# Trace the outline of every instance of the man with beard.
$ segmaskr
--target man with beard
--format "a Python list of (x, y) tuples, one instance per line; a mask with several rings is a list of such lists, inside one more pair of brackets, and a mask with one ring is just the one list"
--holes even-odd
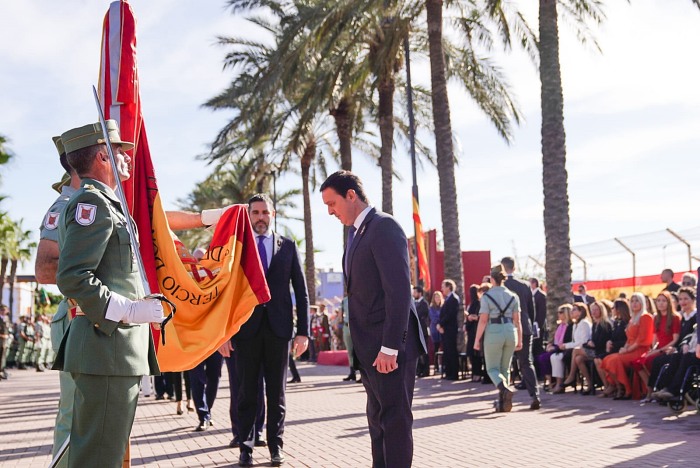
[(293, 354), (297, 356), (305, 352), (308, 346), (308, 329), (309, 301), (306, 282), (296, 244), (290, 239), (273, 232), (270, 227), (275, 214), (272, 201), (267, 194), (256, 194), (249, 201), (249, 212), (257, 243), (259, 254), (271, 295), (271, 300), (256, 307), (251, 317), (233, 338), (239, 382), (238, 403), (240, 450), (239, 466), (253, 466), (252, 454), (255, 443), (255, 422), (257, 411), (258, 382), (260, 374), (264, 376), (267, 401), (267, 442), (271, 457), (272, 466), (281, 466), (285, 461), (282, 438), (285, 418), (285, 391), (289, 354), (289, 343), (293, 335), (293, 312), (290, 283), (294, 291), (297, 315), (297, 329), (292, 348)]

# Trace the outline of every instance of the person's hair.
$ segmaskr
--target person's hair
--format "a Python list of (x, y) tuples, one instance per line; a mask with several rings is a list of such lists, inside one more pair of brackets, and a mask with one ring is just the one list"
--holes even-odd
[(672, 300), (672, 304), (674, 304), (673, 300), (674, 302), (675, 300), (675, 311), (680, 311), (680, 305), (679, 301), (678, 292), (674, 291), (670, 291), (670, 293)]
[(604, 305), (607, 311), (607, 313), (608, 319), (612, 319), (613, 309), (613, 301), (606, 299), (600, 299), (597, 301)]
[(429, 304), (433, 307), (441, 307), (444, 301), (444, 297), (440, 291), (434, 291), (431, 298), (431, 303)]
[(70, 166), (75, 169), (76, 174), (81, 177), (85, 176), (91, 169), (98, 153), (103, 150), (106, 151), (106, 145), (102, 144), (96, 144), (70, 152), (66, 154), (67, 161)]
[(647, 312), (647, 305), (646, 298), (644, 294), (640, 292), (634, 292), (631, 297), (630, 300), (630, 312), (632, 313), (631, 309), (631, 305), (632, 299), (637, 299), (641, 304), (641, 310), (639, 314), (635, 317), (634, 323), (637, 323), (640, 317), (646, 312)]
[(65, 153), (63, 153), (59, 155), (59, 159), (60, 163), (63, 168), (68, 174), (72, 174), (74, 171), (73, 167), (68, 163), (67, 157)]
[(585, 290), (587, 289), (585, 284), (583, 283), (579, 284), (578, 283), (577, 290), (578, 290), (582, 288)]
[(273, 201), (269, 195), (265, 193), (257, 193), (252, 196), (248, 201), (249, 209), (250, 211), (250, 205), (252, 205), (252, 203), (259, 202), (263, 202), (267, 203), (270, 208), (273, 209), (274, 207)]
[(479, 285), (473, 284), (469, 287), (470, 303), (477, 302), (479, 301), (478, 294)]
[(479, 292), (483, 293), (482, 294), (490, 290), (492, 286), (490, 283), (482, 283), (479, 287)]
[(421, 286), (413, 286), (413, 289), (418, 292), (422, 295), (424, 294), (424, 288)]
[(501, 258), (500, 264), (508, 271), (513, 271), (515, 267), (515, 261), (512, 257), (508, 256)]
[(530, 282), (535, 284), (536, 287), (539, 287), (539, 281), (538, 279), (533, 277), (534, 278), (530, 278)]
[(688, 295), (692, 300), (696, 300), (696, 292), (694, 288), (688, 287), (681, 287), (677, 292), (680, 297), (680, 293), (684, 293)]
[(624, 292), (620, 292), (618, 296), (620, 298), (625, 299), (627, 298), (627, 294)]
[(673, 280), (674, 273), (672, 269), (666, 268), (667, 269), (663, 269), (661, 273), (662, 274), (666, 273), (671, 275), (671, 280)]
[(500, 286), (502, 282), (506, 279), (506, 275), (504, 270), (504, 266), (501, 262), (501, 264), (494, 265), (491, 269), (490, 275), (492, 280), (494, 281), (496, 285)]
[[(697, 283), (698, 279), (696, 275), (692, 273), (684, 273), (682, 277), (682, 283), (686, 280), (691, 280), (689, 281), (693, 284), (690, 286), (697, 286)], [(683, 285), (686, 286), (688, 285)]]
[(654, 302), (649, 296), (645, 295), (646, 311), (647, 312), (653, 315), (655, 315), (657, 310)]
[(593, 319), (593, 313), (592, 315), (593, 306), (597, 306), (601, 314), (600, 313), (599, 325), (604, 327), (605, 329), (610, 330), (612, 326), (610, 319), (609, 311), (607, 307), (602, 300), (597, 300), (590, 305), (591, 318)]
[(580, 322), (586, 320), (589, 314), (588, 307), (585, 303), (581, 302), (574, 302), (573, 307), (577, 308), (580, 312), (580, 313), (579, 317), (577, 321)]
[(365, 203), (368, 203), (368, 199), (364, 191), (362, 182), (358, 176), (347, 170), (340, 170), (330, 175), (322, 184), (319, 191), (322, 192), (329, 188), (333, 189), (336, 193), (345, 198), (349, 190), (354, 190), (360, 200)]
[(571, 304), (564, 304), (560, 306), (557, 308), (558, 312), (562, 312), (564, 316), (564, 323), (560, 320), (557, 321), (557, 323), (563, 323), (570, 324), (572, 320), (571, 317), (571, 312), (573, 308)]
[(616, 311), (619, 319), (626, 323), (630, 321), (631, 315), (630, 309), (629, 302), (626, 298), (619, 298), (614, 301), (613, 306), (614, 311)]
[(443, 285), (447, 285), (450, 289), (450, 291), (455, 291), (456, 287), (456, 282), (451, 279), (444, 279), (442, 282)]
[[(665, 332), (670, 335), (673, 321), (675, 316), (676, 317), (680, 315), (674, 310), (673, 305), (671, 294), (667, 291), (661, 291), (657, 296), (657, 301), (659, 297), (664, 297), (667, 301), (667, 307), (665, 317)], [(655, 331), (660, 330), (661, 326), (661, 322), (663, 317), (662, 312), (657, 305), (656, 312), (654, 316), (654, 327)]]

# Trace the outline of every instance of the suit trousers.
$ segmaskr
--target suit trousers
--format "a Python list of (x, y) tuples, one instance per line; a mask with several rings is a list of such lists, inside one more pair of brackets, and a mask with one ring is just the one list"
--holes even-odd
[(138, 399), (141, 376), (108, 376), (73, 373), (72, 376), (76, 386), (70, 445), (68, 453), (68, 467), (73, 468), (97, 467), (114, 468), (121, 468), (134, 419)]
[[(239, 379), (236, 364), (235, 350), (230, 358), (225, 358), (228, 371), (229, 385), (231, 394), (229, 411), (231, 422), (232, 435), (234, 440), (240, 441), (239, 431), (240, 423), (238, 415), (238, 409)], [(261, 439), (265, 416), (264, 388), (263, 379), (261, 373), (259, 381), (257, 405), (258, 409), (255, 424), (256, 441)]]
[(413, 417), (411, 408), (415, 383), (417, 364), (417, 357), (404, 362), (400, 362), (398, 369), (387, 374), (379, 373), (371, 363), (360, 362), (360, 372), (367, 395), (367, 403), (366, 407), (371, 444), (373, 464), (372, 468), (407, 468), (411, 466), (413, 455), (413, 444), (412, 431)]
[(539, 395), (539, 388), (533, 362), (532, 343), (532, 335), (528, 334), (523, 334), (522, 339), (522, 349), (514, 353), (517, 358), (522, 380), (531, 398)]
[(190, 371), (190, 381), (193, 401), (197, 411), (200, 422), (211, 419), (211, 410), (217, 395), (221, 374), (223, 359), (222, 355), (216, 351)]
[(510, 385), (510, 369), (517, 338), (517, 331), (512, 323), (497, 324), (489, 323), (484, 334), (484, 353), (486, 370), (491, 380), (496, 387), (502, 382), (505, 386)]
[(240, 445), (241, 451), (251, 452), (254, 446), (255, 432), (255, 424), (258, 408), (259, 384), (261, 373), (264, 377), (267, 403), (267, 422), (266, 433), (269, 450), (283, 447), (284, 424), (286, 412), (285, 394), (289, 352), (289, 339), (281, 338), (274, 334), (269, 325), (268, 318), (266, 313), (256, 334), (249, 339), (235, 339), (237, 373), (239, 380), (238, 408)]
[(441, 337), (443, 348), (443, 356), (442, 360), (444, 368), (445, 378), (452, 380), (457, 380), (459, 372), (459, 356), (457, 346), (457, 330), (446, 331)]
[(60, 390), (58, 412), (56, 418), (52, 456), (55, 456), (59, 449), (70, 434), (73, 416), (73, 406), (75, 395), (75, 384), (71, 375), (69, 372), (59, 371), (59, 382)]

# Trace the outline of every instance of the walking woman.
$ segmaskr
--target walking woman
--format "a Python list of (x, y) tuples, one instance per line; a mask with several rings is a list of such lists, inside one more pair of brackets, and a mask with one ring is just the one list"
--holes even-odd
[(499, 391), (499, 397), (496, 408), (496, 412), (509, 412), (512, 408), (513, 391), (510, 387), (510, 374), (511, 362), (514, 351), (522, 349), (522, 327), (520, 321), (520, 306), (518, 296), (501, 285), (506, 277), (502, 265), (498, 264), (492, 267), (490, 276), (493, 287), (481, 297), (479, 319), (475, 340), (475, 349), (479, 351), (481, 337), (484, 336), (484, 353), (487, 372), (492, 381)]

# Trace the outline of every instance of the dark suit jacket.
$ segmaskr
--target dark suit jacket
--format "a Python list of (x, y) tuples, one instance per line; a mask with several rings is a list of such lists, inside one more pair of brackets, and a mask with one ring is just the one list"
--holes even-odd
[(460, 306), (459, 300), (457, 298), (454, 293), (446, 299), (440, 311), (439, 323), (445, 331), (444, 335), (457, 335), (458, 317)]
[(572, 297), (574, 297), (574, 302), (582, 302), (588, 305), (592, 304), (596, 300), (593, 296), (586, 294), (585, 296), (577, 295), (576, 294)]
[(367, 215), (354, 237), (354, 241), (347, 253), (348, 259), (343, 258), (343, 265), (349, 265), (345, 275), (348, 299), (350, 328), (355, 352), (363, 366), (371, 366), (382, 346), (399, 351), (398, 360), (414, 359), (427, 350), (412, 297), (406, 235), (392, 216), (372, 209)]
[(420, 300), (415, 302), (415, 306), (420, 323), (421, 327), (424, 337), (427, 336), (427, 331), (430, 325), (429, 306), (425, 298), (421, 298)]
[(293, 337), (293, 309), (290, 291), (290, 281), (293, 288), (295, 297), (297, 314), (297, 335), (308, 336), (309, 299), (305, 278), (296, 244), (291, 240), (273, 232), (273, 250), (270, 265), (266, 274), (266, 278), (270, 291), (271, 298), (269, 302), (256, 306), (251, 317), (234, 337), (234, 339), (247, 339), (253, 337), (257, 332), (262, 322), (263, 314), (266, 309), (270, 327), (275, 335), (288, 340)]
[(506, 288), (507, 288), (518, 295), (521, 309), (521, 320), (523, 335), (532, 335), (532, 328), (531, 324), (535, 317), (533, 299), (531, 290), (528, 284), (509, 276), (504, 283)]
[(545, 329), (547, 301), (546, 294), (544, 293), (538, 288), (533, 296), (534, 306), (535, 320), (539, 326), (541, 331)]

